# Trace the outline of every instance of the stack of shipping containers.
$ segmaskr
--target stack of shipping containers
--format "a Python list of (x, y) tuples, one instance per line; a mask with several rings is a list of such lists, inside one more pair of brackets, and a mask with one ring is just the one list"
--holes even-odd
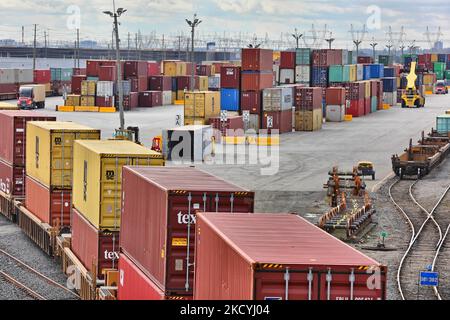
[(234, 112), (239, 112), (240, 108), (241, 74), (241, 68), (236, 66), (226, 66), (221, 68), (220, 77), (221, 110), (224, 110)]
[(220, 91), (198, 91), (194, 92), (186, 92), (184, 96), (184, 125), (205, 125), (209, 123), (210, 119), (216, 117), (220, 115)]
[(292, 84), (296, 82), (296, 52), (286, 51), (282, 51), (280, 57), (280, 61), (279, 80), (279, 84)]
[(157, 166), (164, 166), (162, 155), (146, 148), (129, 141), (102, 141), (76, 141), (73, 150), (73, 205), (71, 221), (72, 231), (71, 249), (87, 270), (102, 279), (106, 270), (118, 268), (119, 248), (119, 236), (121, 220), (122, 199), (122, 167), (126, 165)]
[(295, 127), (296, 131), (316, 131), (322, 129), (323, 119), (323, 111), (322, 107), (323, 97), (323, 88), (319, 87), (297, 87), (295, 93)]
[(296, 60), (295, 79), (295, 83), (302, 84), (306, 86), (310, 86), (311, 74), (311, 49), (307, 48), (300, 48), (296, 50)]
[(202, 211), (232, 214), (239, 213), (250, 213), (254, 211), (254, 193), (194, 168), (172, 168), (125, 167), (123, 171), (123, 207), (122, 211), (119, 270), (120, 276), (118, 295), (119, 300), (148, 299), (193, 299), (195, 242), (196, 232), (196, 213)]
[(346, 89), (341, 87), (329, 87), (326, 91), (326, 118), (328, 122), (340, 122), (344, 121), (346, 112)]
[(12, 201), (4, 201), (7, 199), (24, 200), (25, 196), (25, 189), (26, 141), (26, 135), (27, 123), (30, 121), (56, 121), (55, 117), (46, 116), (27, 111), (0, 111), (0, 143), (0, 193), (3, 193), (0, 202), (0, 210), (4, 215), (9, 216), (12, 214), (12, 208), (8, 207), (7, 203), (12, 203)]
[(53, 121), (47, 122), (40, 121), (38, 122), (28, 122), (26, 134), (26, 195), (25, 204), (27, 209), (40, 220), (55, 228), (70, 228), (70, 214), (73, 180), (72, 172), (73, 166), (73, 152), (75, 140), (100, 140), (100, 131), (85, 126), (70, 122), (57, 122)]

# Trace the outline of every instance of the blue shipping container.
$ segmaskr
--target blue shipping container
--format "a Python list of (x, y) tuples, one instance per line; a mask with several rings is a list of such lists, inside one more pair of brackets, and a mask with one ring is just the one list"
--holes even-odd
[(312, 86), (318, 86), (322, 87), (327, 85), (328, 79), (328, 67), (319, 67), (313, 66), (312, 69), (312, 77), (311, 82)]
[(364, 65), (363, 68), (363, 80), (370, 80), (371, 78), (371, 65)]
[(448, 63), (447, 62), (447, 54), (438, 54), (438, 62)]
[(391, 78), (383, 78), (383, 91), (386, 92), (396, 92), (397, 90), (397, 81), (395, 77)]
[(385, 67), (384, 70), (384, 76), (382, 76), (388, 78), (392, 77), (395, 77), (395, 68)]
[(178, 80), (177, 82), (177, 77), (172, 77), (172, 91), (175, 92), (177, 91), (177, 86)]
[(384, 76), (384, 65), (382, 64), (371, 64), (370, 67), (370, 75), (371, 79), (376, 79), (383, 78)]
[(234, 111), (239, 111), (240, 101), (240, 93), (238, 89), (228, 89), (222, 88), (221, 91), (221, 110)]

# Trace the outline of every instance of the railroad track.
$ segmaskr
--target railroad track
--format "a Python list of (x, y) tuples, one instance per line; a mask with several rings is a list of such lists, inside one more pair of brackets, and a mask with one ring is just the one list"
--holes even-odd
[(397, 274), (397, 282), (400, 295), (403, 300), (411, 300), (418, 299), (429, 300), (442, 299), (439, 289), (435, 287), (419, 288), (419, 277), (420, 271), (425, 271), (427, 266), (432, 265), (432, 269), (439, 268), (443, 269), (447, 261), (444, 257), (443, 252), (449, 248), (446, 245), (448, 239), (450, 218), (446, 217), (449, 214), (439, 214), (439, 210), (443, 202), (447, 197), (450, 190), (450, 186), (446, 188), (444, 192), (430, 212), (424, 208), (415, 198), (413, 191), (419, 180), (412, 182), (397, 180), (389, 187), (389, 195), (391, 200), (404, 217), (408, 224), (411, 230), (411, 235), (407, 249), (400, 262)]
[(46, 276), (14, 256), (5, 251), (0, 249), (0, 256), (5, 257), (10, 263), (6, 264), (4, 263), (0, 265), (0, 278), (9, 283), (29, 297), (36, 300), (51, 300), (56, 298), (56, 294), (60, 297), (71, 299), (79, 299), (78, 295), (69, 289)]

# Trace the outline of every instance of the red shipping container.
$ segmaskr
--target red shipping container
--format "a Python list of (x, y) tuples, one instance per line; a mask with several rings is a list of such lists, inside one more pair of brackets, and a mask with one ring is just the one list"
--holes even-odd
[(261, 97), (262, 93), (261, 91), (249, 91), (245, 92), (241, 92), (241, 110), (244, 111), (248, 111), (252, 114), (261, 114), (262, 108), (262, 101)]
[(281, 51), (280, 62), (280, 69), (295, 69), (296, 65), (296, 52)]
[(345, 88), (339, 88), (331, 87), (326, 89), (326, 104), (329, 105), (345, 105), (346, 103), (346, 92)]
[(357, 59), (357, 63), (360, 64), (373, 64), (374, 62), (373, 63), (373, 59), (372, 57), (364, 56), (359, 56)]
[(100, 66), (99, 69), (99, 81), (117, 81), (117, 70), (116, 66)]
[(142, 272), (138, 266), (129, 259), (126, 255), (121, 253), (119, 261), (119, 278), (120, 280), (118, 286), (118, 300), (124, 301), (167, 300), (186, 300), (187, 297), (173, 296), (166, 296), (164, 292), (160, 289)]
[(26, 198), (25, 203), (27, 209), (43, 222), (48, 224), (53, 227), (66, 227), (70, 228), (71, 223), (70, 219), (71, 199), (72, 190), (51, 190), (28, 176), (26, 176), (26, 184), (25, 188), (26, 192)]
[[(240, 214), (232, 215), (201, 213), (197, 216), (196, 236), (195, 279), (194, 300), (314, 300), (385, 300), (387, 296), (387, 267), (379, 263), (325, 232), (304, 219), (292, 214)], [(372, 289), (368, 284), (378, 274), (380, 287)], [(353, 274), (355, 281), (349, 281)]]
[(99, 68), (101, 64), (101, 60), (87, 60), (86, 65), (86, 76), (93, 77), (98, 77), (99, 69)]
[(97, 96), (96, 99), (96, 106), (99, 107), (114, 107), (115, 105), (115, 101), (114, 97), (103, 97)]
[(197, 65), (196, 72), (197, 75), (202, 76), (210, 76), (212, 75), (211, 70), (211, 66), (209, 65)]
[(85, 68), (73, 68), (73, 75), (86, 75), (87, 71), (87, 69)]
[(139, 92), (139, 107), (143, 107), (147, 108), (151, 107), (162, 106), (162, 92), (160, 91), (145, 91), (143, 92)]
[(220, 88), (239, 89), (240, 87), (240, 82), (241, 76), (240, 67), (222, 67), (221, 69)]
[(172, 77), (159, 75), (160, 76), (153, 76), (149, 77), (149, 90), (156, 91), (172, 91)]
[(262, 129), (267, 129), (267, 134), (275, 134), (274, 130), (278, 130), (279, 134), (285, 133), (292, 132), (293, 128), (293, 120), (294, 122), (292, 110), (282, 110), (284, 111), (264, 112), (262, 120)]
[(83, 81), (88, 79), (87, 78), (87, 77), (83, 75), (79, 76), (72, 76), (72, 84), (71, 89), (72, 87), (72, 93), (77, 95), (81, 95), (81, 86)]
[(244, 136), (244, 125), (243, 116), (228, 116), (226, 122), (222, 121), (221, 117), (214, 117), (209, 119), (209, 122), (215, 130), (219, 131), (215, 133), (215, 137), (217, 142), (221, 141), (221, 137), (226, 136), (235, 136), (237, 137)]
[(377, 97), (378, 95), (378, 85), (379, 87), (378, 83), (381, 81), (379, 80), (373, 80), (369, 81), (371, 82), (371, 97)]
[(364, 114), (367, 115), (371, 113), (371, 98), (369, 97), (364, 100)]
[(33, 82), (36, 84), (46, 84), (51, 82), (51, 74), (50, 70), (34, 70), (34, 78)]
[(124, 77), (127, 79), (134, 77), (148, 77), (148, 69), (147, 62), (145, 61), (125, 61), (124, 66)]
[(270, 72), (241, 72), (241, 91), (260, 91), (267, 88), (272, 88), (273, 84), (274, 75), (271, 70)]
[(147, 64), (147, 74), (150, 78), (150, 76), (154, 76), (161, 75), (161, 64), (157, 62), (153, 61), (148, 61)]
[(80, 261), (89, 272), (93, 272), (93, 265), (97, 266), (96, 272), (99, 279), (104, 279), (103, 269), (118, 269), (119, 251), (119, 232), (103, 231), (99, 231), (74, 208), (72, 210), (71, 249)]
[(323, 89), (318, 87), (295, 87), (295, 99), (294, 103), (297, 111), (311, 111), (315, 109), (321, 109), (323, 100)]
[(0, 93), (3, 94), (17, 94), (19, 88), (17, 84), (0, 84)]
[(144, 76), (144, 77), (133, 78), (129, 79), (131, 80), (131, 91), (134, 92), (140, 92), (147, 91), (148, 89), (148, 77)]
[(56, 121), (56, 117), (38, 113), (31, 111), (0, 111), (0, 158), (7, 163), (16, 166), (25, 166), (26, 162), (26, 126), (28, 121)]
[(352, 100), (350, 101), (350, 105), (346, 110), (346, 115), (351, 115), (354, 117), (360, 117), (364, 116), (365, 112), (365, 100), (363, 99), (359, 99), (361, 100)]
[(124, 100), (123, 102), (124, 108), (127, 112), (128, 111), (135, 109), (139, 106), (139, 93), (135, 92), (131, 92), (130, 95), (124, 96)]
[[(195, 224), (196, 212), (207, 211), (232, 213), (239, 212), (254, 212), (254, 193), (194, 168), (170, 167), (153, 168), (149, 167), (125, 167), (123, 170), (122, 188), (123, 192), (123, 202), (121, 226), (121, 251), (134, 263), (139, 266), (143, 273), (167, 296), (192, 296), (194, 268), (189, 266), (194, 261)], [(185, 286), (187, 282), (188, 292)], [(189, 260), (187, 254), (189, 250)]]
[(25, 197), (25, 167), (13, 166), (1, 160), (0, 161), (0, 191), (9, 196), (18, 197)]
[[(178, 76), (177, 79), (177, 90), (180, 91), (187, 90), (189, 91), (190, 90), (191, 78), (190, 76)], [(198, 76), (194, 76), (195, 81), (195, 85), (194, 88), (198, 90), (199, 86), (199, 80)], [(170, 90), (169, 88), (168, 92)]]
[(268, 71), (273, 72), (273, 50), (262, 49), (244, 48), (243, 47), (241, 56), (242, 60), (242, 71)]

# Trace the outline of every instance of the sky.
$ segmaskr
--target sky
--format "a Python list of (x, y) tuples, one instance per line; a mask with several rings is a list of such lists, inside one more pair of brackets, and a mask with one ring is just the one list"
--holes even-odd
[[(362, 30), (364, 23), (369, 31), (363, 38), (366, 48), (373, 38), (380, 42), (387, 39), (388, 26), (391, 26), (393, 32), (399, 33), (401, 26), (405, 27), (405, 40), (417, 39), (419, 47), (426, 48), (430, 47), (424, 35), (427, 25), (434, 34), (441, 25), (444, 40), (450, 38), (450, 1), (424, 0), (389, 1), (345, 0), (330, 1), (320, 0), (208, 0), (116, 0), (116, 7), (123, 7), (128, 10), (120, 20), (121, 38), (129, 32), (133, 34), (139, 30), (144, 34), (164, 34), (168, 37), (177, 35), (182, 31), (188, 33), (188, 27), (184, 19), (191, 16), (196, 12), (203, 21), (198, 30), (198, 36), (212, 41), (215, 33), (227, 36), (236, 36), (240, 33), (262, 37), (266, 36), (275, 40), (285, 37), (296, 28), (306, 37), (306, 43), (312, 42), (312, 23), (317, 31), (323, 31), (326, 23), (328, 30), (333, 32), (336, 47), (351, 48), (350, 24), (354, 24), (354, 30)], [(9, 0), (0, 2), (2, 17), (0, 24), (0, 38), (21, 39), (21, 26), (25, 24), (25, 41), (31, 41), (33, 24), (38, 24), (38, 40), (43, 41), (44, 31), (50, 34), (50, 40), (67, 40), (74, 37), (76, 26), (79, 26), (82, 40), (92, 39), (97, 40), (111, 38), (111, 18), (103, 14), (103, 10), (112, 10), (112, 0)], [(398, 42), (399, 34), (394, 34), (394, 41)], [(450, 47), (450, 41), (443, 41), (446, 46)]]

